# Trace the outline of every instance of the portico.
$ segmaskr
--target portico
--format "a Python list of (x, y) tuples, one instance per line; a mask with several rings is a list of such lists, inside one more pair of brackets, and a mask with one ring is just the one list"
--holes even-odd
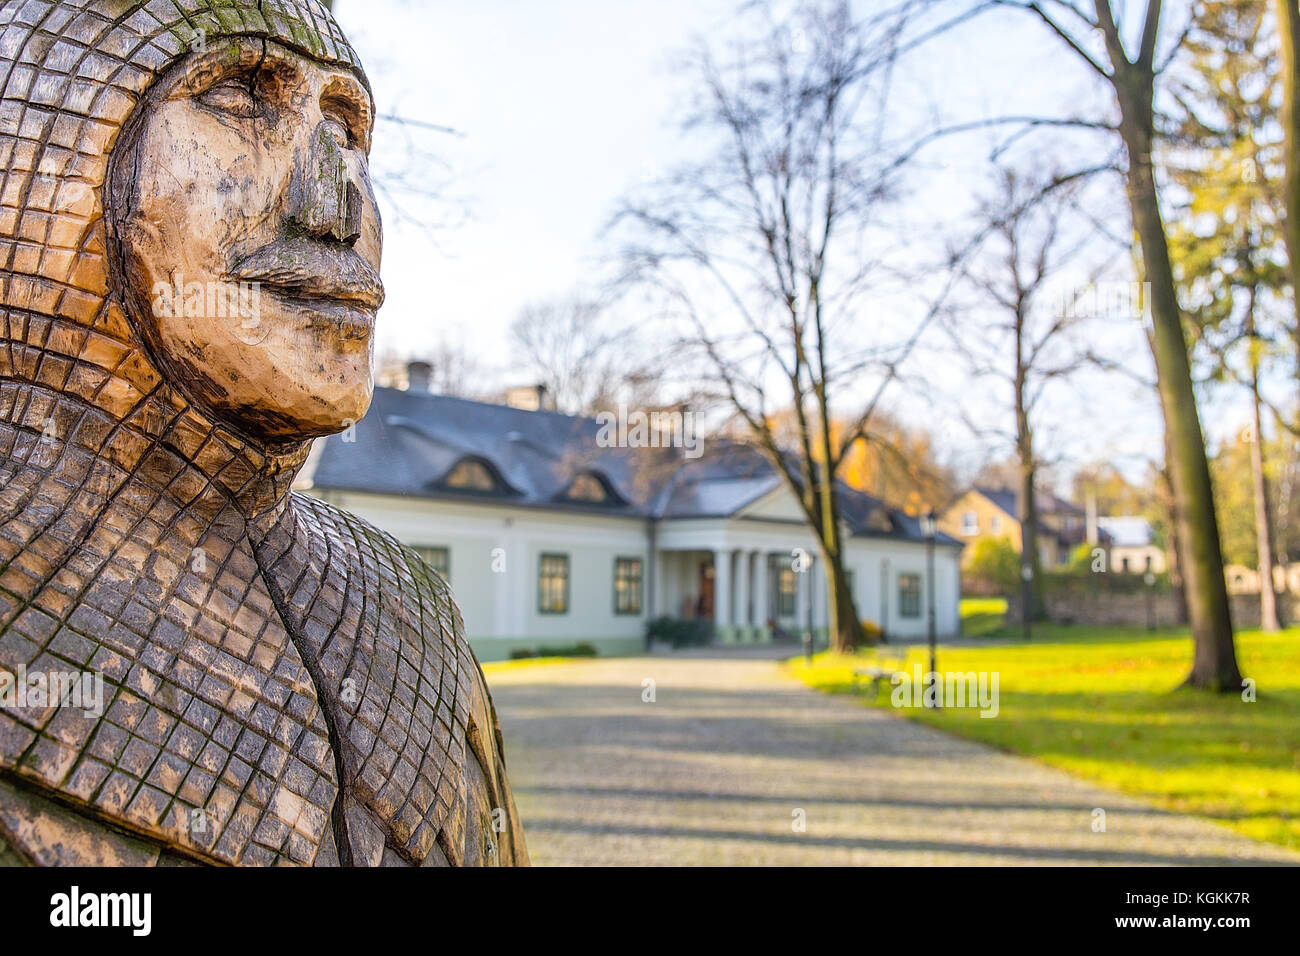
[(788, 630), (795, 627), (800, 605), (783, 609), (774, 590), (772, 566), (784, 562), (789, 568), (793, 559), (789, 552), (774, 552), (761, 547), (739, 546), (715, 548), (661, 547), (656, 556), (658, 589), (655, 614), (690, 619), (706, 619), (712, 622), (715, 639), (723, 643), (766, 643), (772, 640), (771, 621)]

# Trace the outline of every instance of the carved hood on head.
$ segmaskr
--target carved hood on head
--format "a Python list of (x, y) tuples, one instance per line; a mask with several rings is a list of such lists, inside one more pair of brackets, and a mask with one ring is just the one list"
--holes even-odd
[(5, 166), (0, 202), (0, 419), (31, 433), (63, 439), (80, 424), (60, 396), (76, 397), (123, 427), (72, 438), (83, 448), (103, 440), (102, 451), (129, 472), (156, 441), (166, 443), (233, 494), (250, 497), (249, 507), (263, 508), (283, 495), (306, 454), (305, 444), (266, 450), (233, 433), (190, 404), (160, 372), (115, 288), (104, 204), (113, 149), (151, 84), (198, 46), (234, 36), (263, 37), (328, 64), (352, 70), (365, 82), (359, 61), (329, 13), (314, 0), (16, 0), (0, 10), (0, 147)]

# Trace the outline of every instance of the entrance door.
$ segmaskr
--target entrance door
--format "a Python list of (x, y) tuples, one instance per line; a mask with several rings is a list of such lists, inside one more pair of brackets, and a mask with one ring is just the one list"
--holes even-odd
[(703, 619), (712, 619), (714, 615), (715, 582), (715, 571), (712, 559), (706, 559), (699, 564), (699, 598), (697, 608), (697, 617)]

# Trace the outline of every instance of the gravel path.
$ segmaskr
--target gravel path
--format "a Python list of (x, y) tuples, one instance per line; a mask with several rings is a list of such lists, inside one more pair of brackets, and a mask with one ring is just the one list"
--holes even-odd
[[(846, 700), (813, 692), (782, 674), (776, 662), (762, 660), (652, 657), (585, 661), (514, 669), (488, 675), (504, 733), (509, 774), (535, 865), (859, 865), (1300, 864), (1300, 855), (1239, 836), (1224, 828), (1107, 792), (1056, 771)], [(1105, 832), (1093, 832), (1095, 808), (1105, 810)], [(653, 680), (654, 702), (644, 702), (646, 679)]]

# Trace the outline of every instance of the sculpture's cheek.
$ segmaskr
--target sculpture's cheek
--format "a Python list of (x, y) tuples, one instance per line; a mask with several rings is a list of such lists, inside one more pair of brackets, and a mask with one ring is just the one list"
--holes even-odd
[(169, 243), (160, 253), (187, 267), (199, 281), (224, 279), (233, 259), (276, 237), (284, 222), (286, 186), (293, 172), (294, 151), (291, 143), (277, 143), (273, 137), (259, 142), (199, 107), (185, 101), (165, 103), (141, 136), (138, 153), (145, 161), (139, 164), (133, 206), (138, 215), (156, 224)]

